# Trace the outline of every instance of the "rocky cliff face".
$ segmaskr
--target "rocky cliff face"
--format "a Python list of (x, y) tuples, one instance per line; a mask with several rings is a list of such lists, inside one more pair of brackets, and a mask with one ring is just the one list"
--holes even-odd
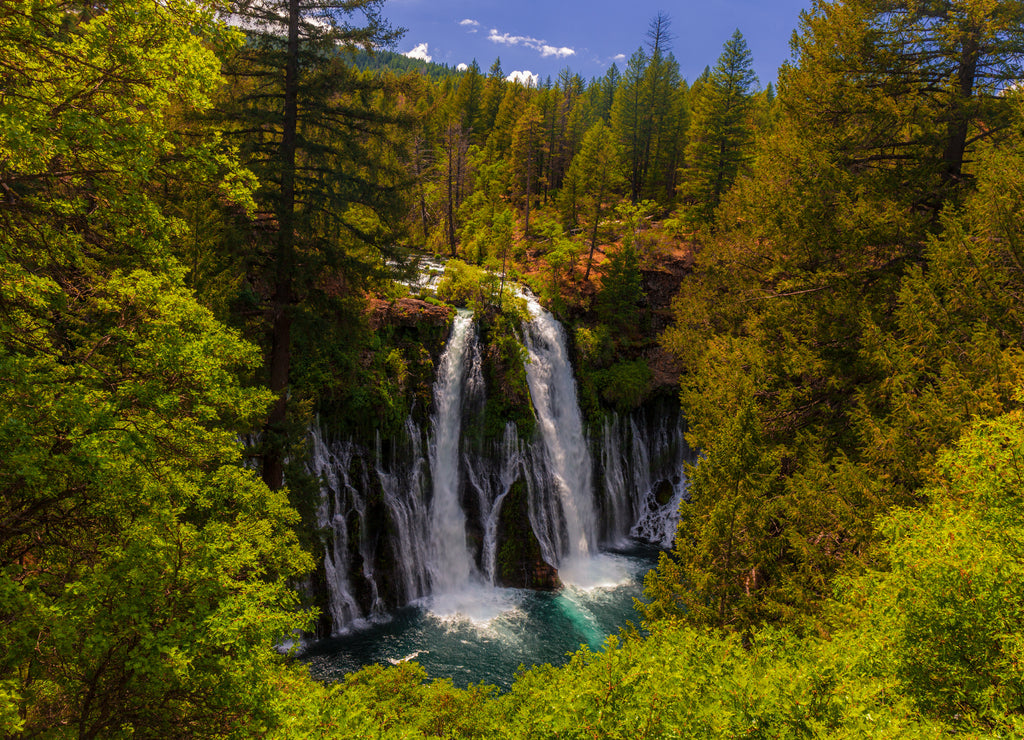
[(379, 330), (387, 326), (413, 328), (423, 325), (434, 326), (445, 326), (451, 319), (455, 309), (447, 306), (440, 306), (415, 298), (401, 298), (393, 300), (371, 299), (368, 306), (369, 321), (372, 329)]
[(694, 259), (691, 253), (685, 256), (660, 260), (656, 269), (646, 269), (641, 271), (646, 307), (652, 314), (652, 332), (659, 333), (665, 330), (671, 321), (671, 303), (684, 279), (693, 271)]

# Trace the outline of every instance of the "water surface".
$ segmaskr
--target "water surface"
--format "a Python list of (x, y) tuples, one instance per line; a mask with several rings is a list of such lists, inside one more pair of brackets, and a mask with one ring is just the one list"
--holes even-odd
[(433, 678), (451, 678), (456, 686), (464, 687), (472, 683), (489, 683), (507, 690), (518, 667), (544, 663), (561, 664), (583, 644), (599, 650), (607, 637), (629, 623), (640, 624), (632, 599), (641, 596), (643, 575), (655, 564), (658, 550), (637, 546), (631, 550), (600, 554), (580, 562), (564, 564), (561, 573), (569, 585), (555, 593), (476, 586), (453, 593), (432, 596), (395, 612), (386, 622), (360, 625), (343, 635), (309, 644), (300, 656), (316, 679), (333, 681), (372, 663), (390, 664), (405, 659), (417, 660)]

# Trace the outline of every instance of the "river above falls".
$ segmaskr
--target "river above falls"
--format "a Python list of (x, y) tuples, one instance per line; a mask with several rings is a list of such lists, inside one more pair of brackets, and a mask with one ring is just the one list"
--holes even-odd
[(563, 569), (563, 575), (570, 583), (556, 593), (480, 586), (454, 593), (428, 597), (398, 610), (381, 623), (363, 623), (344, 634), (308, 644), (299, 656), (317, 680), (338, 681), (347, 674), (374, 663), (392, 664), (407, 658), (418, 661), (432, 678), (450, 678), (459, 688), (480, 682), (508, 689), (519, 667), (545, 663), (560, 664), (567, 662), (567, 655), (585, 644), (597, 651), (609, 635), (616, 634), (630, 622), (640, 623), (632, 601), (642, 595), (644, 574), (656, 564), (658, 550), (639, 545), (628, 550), (602, 553), (586, 561)]

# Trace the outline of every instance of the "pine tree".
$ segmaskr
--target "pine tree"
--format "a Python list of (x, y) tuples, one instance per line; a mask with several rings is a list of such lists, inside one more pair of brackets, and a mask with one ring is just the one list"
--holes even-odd
[(524, 236), (529, 240), (531, 202), (538, 189), (546, 153), (542, 113), (538, 104), (535, 101), (529, 105), (516, 122), (512, 136), (510, 171), (514, 184), (514, 190), (522, 204), (524, 215)]
[(504, 93), (506, 83), (504, 73), (502, 69), (500, 56), (492, 63), (485, 80), (481, 98), (479, 123), (478, 140), (485, 144), (495, 123)]
[[(1012, 257), (992, 255), (1009, 242), (1019, 204), (1018, 171), (993, 188), (983, 170), (986, 150), (1007, 139), (1007, 152), (1019, 146), (1020, 132), (1010, 127), (1015, 95), (1006, 95), (1006, 81), (1020, 74), (1021, 6), (1016, 3), (943, 2), (914, 5), (854, 1), (816, 4), (802, 19), (794, 64), (783, 68), (772, 131), (759, 148), (756, 164), (721, 203), (719, 235), (706, 241), (696, 273), (687, 280), (676, 303), (677, 321), (665, 339), (685, 363), (682, 398), (694, 442), (708, 454), (691, 486), (696, 516), (682, 520), (676, 564), (663, 567), (662, 597), (710, 605), (719, 594), (744, 594), (718, 615), (704, 611), (707, 620), (744, 628), (753, 622), (813, 613), (831, 588), (829, 580), (843, 561), (863, 555), (872, 539), (872, 518), (893, 505), (911, 505), (938, 447), (952, 439), (971, 414), (985, 415), (1007, 409), (1009, 389), (1020, 375), (1018, 313), (995, 296), (1018, 292), (995, 265)], [(742, 506), (772, 513), (747, 548), (759, 576), (725, 575), (707, 554), (727, 551), (725, 532), (712, 514), (752, 481), (750, 472), (729, 464), (733, 442), (716, 443), (746, 404), (769, 485)], [(996, 202), (1001, 215), (962, 220), (958, 213)], [(987, 186), (984, 198), (970, 196), (976, 182)]]
[[(302, 306), (325, 283), (320, 271), (346, 262), (345, 244), (352, 241), (378, 250), (391, 242), (386, 223), (399, 204), (393, 185), (398, 175), (368, 140), (381, 135), (386, 121), (368, 107), (370, 93), (379, 87), (382, 78), (372, 78), (349, 67), (337, 53), (337, 47), (369, 49), (392, 42), (398, 35), (380, 15), (381, 0), (242, 0), (235, 9), (246, 21), (248, 42), (228, 63), (228, 73), (238, 81), (222, 111), (233, 123), (229, 131), (239, 139), (249, 167), (259, 176), (258, 204), (272, 225), (267, 234), (271, 242), (260, 266), (274, 286), (269, 300), (268, 355), (269, 387), (279, 397), (269, 415), (264, 437), (263, 476), (270, 487), (282, 486), (287, 428), (287, 402), (293, 345), (292, 328)], [(349, 22), (361, 16), (362, 26)]]
[(713, 224), (714, 214), (723, 196), (750, 160), (753, 142), (752, 87), (756, 84), (751, 55), (742, 34), (737, 30), (723, 48), (722, 54), (694, 102), (693, 117), (689, 130), (689, 144), (686, 151), (687, 167), (683, 188), (699, 223)]
[(573, 160), (567, 179), (566, 189), (575, 199), (574, 208), (588, 221), (589, 247), (584, 279), (589, 279), (597, 243), (601, 218), (624, 181), (620, 169), (620, 153), (610, 130), (601, 120), (593, 125), (584, 138), (579, 154)]
[(240, 381), (259, 368), (259, 351), (213, 317), (184, 284), (185, 269), (175, 258), (183, 228), (166, 203), (187, 189), (244, 211), (252, 202), (237, 162), (216, 132), (190, 125), (222, 81), (213, 45), (236, 36), (213, 22), (216, 9), (200, 2), (113, 0), (102, 3), (5, 2), (0, 30), (4, 93), (0, 97), (0, 219), (0, 606), (0, 733), (6, 737), (73, 736), (82, 738), (218, 736), (274, 722), (275, 640), (306, 624), (289, 583), (312, 566), (292, 531), (295, 515), (283, 493), (272, 491), (242, 465), (238, 438), (258, 425), (272, 397)]
[(622, 153), (631, 201), (636, 202), (640, 197), (642, 185), (644, 150), (649, 132), (646, 127), (644, 78), (649, 59), (641, 46), (630, 58), (617, 86), (611, 111), (611, 125)]
[(473, 141), (483, 141), (486, 137), (487, 130), (482, 127), (480, 122), (481, 108), (485, 82), (480, 72), (479, 66), (474, 58), (468, 68), (463, 71), (455, 94), (454, 104), (454, 114)]

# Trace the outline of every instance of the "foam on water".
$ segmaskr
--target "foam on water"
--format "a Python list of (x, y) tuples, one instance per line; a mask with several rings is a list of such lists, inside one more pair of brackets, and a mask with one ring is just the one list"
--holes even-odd
[(431, 618), (447, 624), (465, 623), (479, 629), (490, 629), (497, 620), (513, 615), (518, 611), (523, 599), (523, 592), (517, 589), (497, 588), (486, 585), (468, 585), (460, 590), (432, 595), (422, 601), (422, 605), (427, 611)]
[(562, 581), (567, 586), (584, 591), (617, 588), (637, 579), (638, 571), (636, 564), (629, 558), (611, 553), (600, 553), (593, 556), (570, 559), (559, 568), (559, 574)]

